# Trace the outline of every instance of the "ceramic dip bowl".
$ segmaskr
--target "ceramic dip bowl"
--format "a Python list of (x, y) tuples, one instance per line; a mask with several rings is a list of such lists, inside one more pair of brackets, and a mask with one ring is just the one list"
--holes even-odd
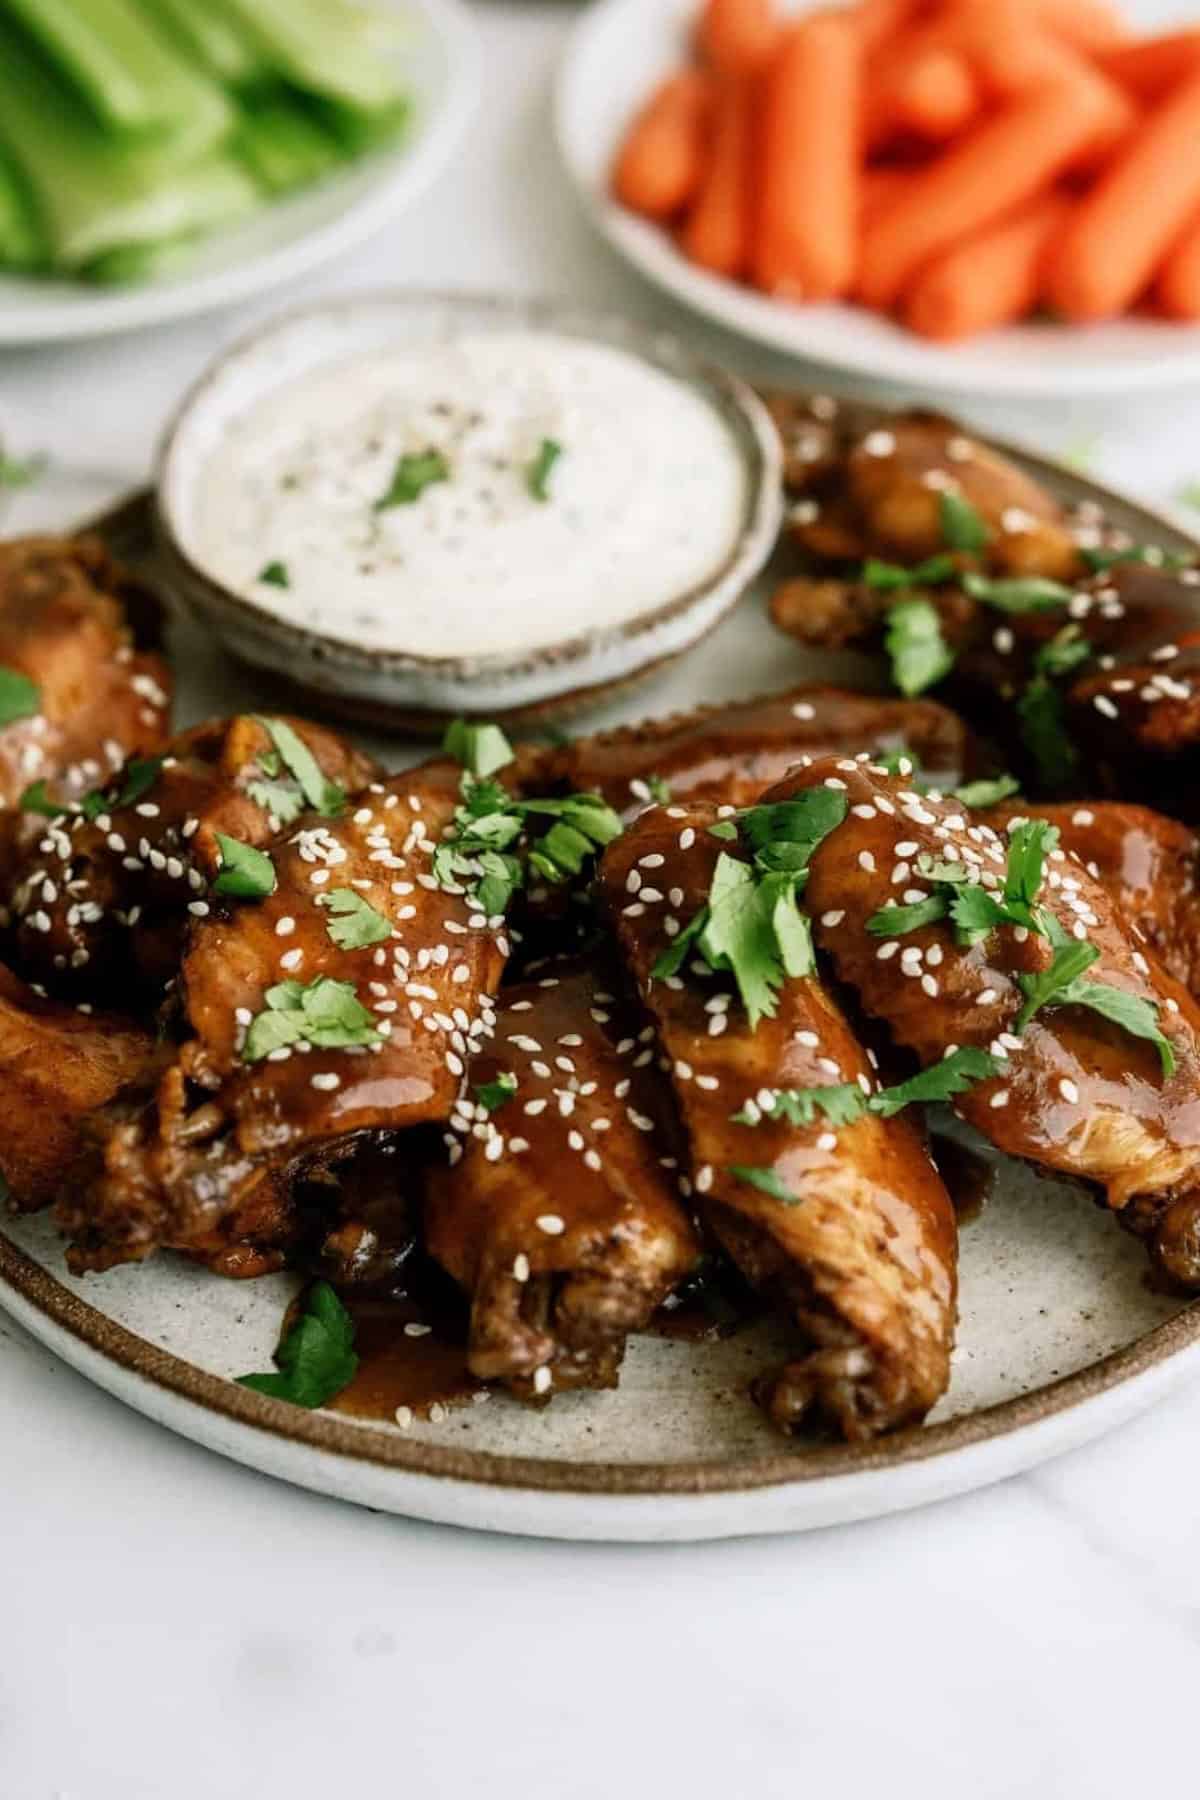
[(384, 726), (417, 730), (459, 713), (535, 721), (621, 687), (690, 649), (733, 607), (769, 557), (780, 526), (780, 453), (776, 432), (759, 398), (740, 380), (698, 362), (671, 336), (549, 302), (396, 292), (332, 301), (287, 315), (234, 346), (191, 389), (165, 436), (157, 469), (156, 527), (169, 581), (232, 654), (287, 680), (324, 709)]

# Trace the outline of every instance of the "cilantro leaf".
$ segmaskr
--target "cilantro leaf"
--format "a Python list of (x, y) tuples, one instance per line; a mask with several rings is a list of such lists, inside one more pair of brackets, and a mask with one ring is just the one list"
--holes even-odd
[(1176, 1059), (1170, 1040), (1161, 1032), (1158, 1009), (1155, 1004), (1143, 998), (1105, 984), (1075, 980), (1055, 997), (1055, 1003), (1083, 1006), (1117, 1024), (1132, 1036), (1152, 1042), (1158, 1051), (1164, 1076), (1169, 1079), (1176, 1067)]
[(93, 822), (107, 812), (132, 806), (145, 796), (155, 784), (163, 767), (163, 758), (159, 756), (145, 759), (132, 758), (122, 769), (120, 784), (115, 791), (96, 789), (84, 795), (80, 803), (80, 809), (86, 818)]
[(1188, 566), (1195, 560), (1191, 553), (1166, 551), (1161, 546), (1132, 544), (1125, 547), (1112, 549), (1090, 548), (1082, 549), (1080, 553), (1083, 559), (1094, 572), (1103, 573), (1120, 563), (1139, 562), (1154, 567), (1177, 569)]
[(1040, 576), (995, 579), (969, 572), (963, 578), (963, 589), (973, 598), (1010, 615), (1019, 615), (1056, 609), (1068, 604), (1073, 597), (1073, 591), (1062, 583)]
[(1046, 675), (1034, 675), (1017, 699), (1016, 710), (1022, 741), (1033, 758), (1041, 782), (1051, 788), (1061, 787), (1068, 781), (1078, 762), (1078, 753), (1067, 735), (1062, 695)]
[(945, 490), (939, 496), (939, 513), (943, 540), (953, 551), (978, 552), (985, 548), (989, 539), (989, 531), (983, 518), (976, 508), (961, 494), (951, 490)]
[(884, 643), (892, 663), (893, 680), (906, 697), (915, 697), (944, 678), (954, 664), (954, 654), (943, 637), (939, 615), (930, 600), (912, 599), (898, 604), (889, 610)]
[(1049, 640), (1039, 648), (1034, 661), (1035, 672), (1042, 675), (1057, 676), (1071, 672), (1092, 655), (1092, 647), (1078, 624), (1072, 623), (1063, 627)]
[(735, 1164), (729, 1166), (728, 1172), (740, 1180), (788, 1206), (800, 1204), (802, 1198), (790, 1191), (774, 1168)]
[(720, 820), (708, 827), (708, 835), (716, 839), (724, 841), (735, 841), (738, 837), (738, 827), (730, 820)]
[(283, 561), (273, 560), (264, 565), (255, 579), (260, 583), (287, 589), (291, 587), (289, 572)]
[(502, 730), (492, 722), (475, 724), (459, 717), (447, 727), (442, 742), (442, 749), (473, 775), (483, 780), (513, 761), (515, 752)]
[(912, 567), (894, 564), (870, 558), (864, 563), (861, 578), (867, 586), (877, 591), (886, 591), (937, 584), (952, 579), (957, 573), (957, 565), (953, 556), (941, 552)]
[(247, 783), (246, 792), (251, 799), (282, 826), (290, 823), (305, 810), (304, 798), (298, 788), (275, 781), (263, 780), (252, 780)]
[(0, 727), (38, 714), (41, 708), (41, 696), (37, 685), (22, 672), (0, 665)]
[(1042, 1007), (1054, 1001), (1099, 958), (1100, 952), (1096, 947), (1086, 942), (1069, 939), (1055, 947), (1050, 967), (1039, 973), (1022, 973), (1017, 976), (1017, 982), (1026, 999), (1013, 1024), (1013, 1031), (1019, 1036), (1033, 1017)]
[(406, 454), (399, 457), (395, 465), (389, 487), (374, 501), (373, 510), (377, 513), (399, 505), (415, 504), (429, 486), (450, 480), (450, 466), (445, 456), (438, 450), (430, 449), (424, 452)]
[(74, 810), (69, 803), (54, 799), (48, 794), (47, 780), (41, 779), (26, 787), (22, 793), (18, 803), (21, 810), (49, 817), (58, 817)]
[(501, 1073), (494, 1082), (477, 1084), (474, 1090), (477, 1103), (485, 1108), (488, 1113), (493, 1113), (499, 1110), (510, 1101), (517, 1092), (518, 1084), (516, 1077), (510, 1073)]
[(953, 790), (953, 797), (971, 809), (984, 809), (992, 807), (1019, 792), (1020, 784), (1016, 778), (1007, 774), (991, 779), (981, 779), (963, 785)]
[(921, 765), (920, 758), (916, 752), (907, 748), (900, 748), (886, 751), (873, 756), (874, 765), (893, 775), (910, 775), (919, 770)]
[(950, 916), (956, 927), (959, 943), (966, 946), (979, 942), (998, 926), (1008, 923), (1024, 923), (1023, 919), (1014, 920), (1008, 908), (994, 897), (993, 893), (979, 885), (965, 885), (956, 892), (950, 904)]
[(267, 732), (284, 766), (297, 782), (305, 800), (312, 809), (327, 817), (335, 817), (343, 808), (347, 797), (341, 786), (327, 778), (309, 748), (289, 724), (280, 719), (261, 717), (257, 720)]
[(242, 1052), (245, 1062), (259, 1061), (276, 1049), (304, 1040), (320, 1048), (372, 1047), (381, 1041), (373, 1016), (359, 1001), (353, 984), (318, 975), (306, 985), (292, 980), (277, 984), (264, 993), (265, 1008), (253, 1019), (247, 1031)]
[(699, 909), (687, 926), (675, 937), (654, 964), (651, 972), (654, 979), (665, 980), (676, 975), (683, 964), (690, 950), (706, 929), (709, 918), (709, 907), (705, 905)]
[(307, 1291), (301, 1312), (283, 1338), (274, 1356), (279, 1371), (238, 1377), (238, 1384), (309, 1409), (319, 1408), (349, 1385), (358, 1369), (358, 1360), (352, 1348), (354, 1332), (352, 1319), (330, 1284), (317, 1280)]
[(909, 1104), (943, 1102), (966, 1090), (977, 1082), (991, 1078), (1000, 1073), (1002, 1064), (989, 1053), (972, 1046), (964, 1046), (905, 1082), (886, 1089), (870, 1098), (869, 1110), (889, 1119)]
[(259, 899), (274, 893), (277, 883), (276, 873), (270, 857), (261, 850), (216, 831), (215, 836), (221, 859), (220, 870), (213, 883), (214, 893), (240, 898)]
[(1041, 818), (1022, 821), (1010, 834), (1004, 895), (1007, 901), (1032, 906), (1043, 883), (1046, 857), (1059, 845), (1060, 829)]
[(945, 895), (934, 894), (921, 901), (905, 905), (891, 905), (883, 907), (867, 920), (867, 929), (872, 935), (886, 937), (903, 935), (946, 918), (951, 908)]
[(327, 921), (327, 932), (334, 945), (343, 950), (360, 949), (389, 940), (394, 933), (390, 922), (374, 908), (354, 888), (342, 887), (328, 891), (318, 902), (334, 916)]
[(536, 454), (528, 466), (526, 476), (528, 490), (535, 500), (546, 503), (550, 498), (549, 480), (554, 467), (563, 453), (561, 444), (550, 438), (543, 438)]
[(43, 455), (26, 458), (20, 458), (0, 453), (0, 489), (13, 490), (29, 486), (41, 477), (47, 467), (47, 458)]
[(795, 881), (783, 875), (765, 877), (761, 883), (762, 900), (769, 913), (772, 927), (785, 973), (793, 979), (811, 976), (817, 971), (810, 919), (798, 907)]
[(663, 805), (669, 804), (672, 798), (672, 791), (669, 783), (662, 777), (656, 773), (652, 773), (645, 779), (652, 799), (656, 804)]
[(822, 787), (810, 789), (790, 800), (768, 805), (759, 804), (746, 809), (738, 815), (738, 825), (758, 859), (784, 844), (798, 848), (804, 857), (800, 866), (805, 866), (824, 839), (846, 819), (848, 804), (844, 791)]
[(774, 1016), (777, 1006), (776, 992), (782, 985), (785, 972), (770, 913), (753, 870), (745, 863), (722, 852), (718, 859), (710, 891), (708, 919), (698, 944), (710, 967), (732, 973), (753, 1030), (762, 1018)]
[(772, 1093), (770, 1106), (757, 1103), (755, 1112), (738, 1112), (731, 1115), (732, 1122), (754, 1127), (764, 1119), (785, 1118), (794, 1125), (808, 1127), (814, 1125), (820, 1112), (834, 1126), (848, 1125), (860, 1118), (866, 1110), (867, 1100), (856, 1083), (846, 1083), (800, 1089), (779, 1090)]

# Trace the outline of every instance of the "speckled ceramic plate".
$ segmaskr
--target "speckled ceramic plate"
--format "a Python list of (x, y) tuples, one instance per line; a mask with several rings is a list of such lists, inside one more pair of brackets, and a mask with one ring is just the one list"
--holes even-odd
[[(1151, 1291), (1144, 1251), (1079, 1190), (1006, 1165), (997, 1193), (962, 1233), (961, 1318), (950, 1390), (926, 1424), (862, 1448), (782, 1443), (764, 1424), (746, 1395), (750, 1379), (787, 1348), (779, 1326), (755, 1326), (717, 1343), (643, 1337), (633, 1342), (617, 1392), (562, 1396), (535, 1413), (500, 1395), (408, 1429), (297, 1409), (237, 1387), (230, 1377), (266, 1366), (293, 1283), (288, 1276), (241, 1284), (224, 1282), (169, 1256), (81, 1281), (66, 1274), (60, 1244), (45, 1217), (7, 1223), (0, 1235), (0, 1305), (90, 1379), (147, 1415), (218, 1452), (285, 1480), (382, 1510), (478, 1528), (579, 1539), (682, 1540), (802, 1529), (873, 1516), (960, 1493), (1024, 1469), (1100, 1434), (1145, 1407), (1200, 1366), (1200, 1308)], [(772, 632), (752, 599), (652, 691), (594, 714), (589, 725), (764, 691), (805, 678), (862, 678), (854, 659), (805, 655)], [(183, 618), (174, 626), (173, 657), (183, 676), (182, 719), (269, 701), (260, 681), (230, 664)], [(1181, 547), (1190, 541), (1173, 523), (1112, 497), (1080, 478), (1025, 457), (1026, 465), (1070, 499), (1097, 496), (1137, 539)], [(133, 505), (110, 529), (127, 554), (138, 549), (145, 505)]]

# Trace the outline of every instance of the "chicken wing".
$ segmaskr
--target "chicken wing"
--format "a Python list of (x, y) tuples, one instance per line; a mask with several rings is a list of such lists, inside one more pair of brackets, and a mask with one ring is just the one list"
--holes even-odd
[(600, 878), (608, 911), (669, 1063), (689, 1145), (691, 1185), (701, 1217), (750, 1281), (783, 1304), (809, 1348), (803, 1356), (764, 1383), (759, 1397), (776, 1423), (790, 1430), (814, 1413), (855, 1439), (922, 1418), (947, 1386), (955, 1320), (956, 1232), (951, 1201), (916, 1132), (907, 1121), (865, 1115), (840, 1128), (812, 1109), (809, 1123), (791, 1123), (771, 1105), (779, 1091), (847, 1084), (864, 1094), (876, 1086), (870, 1062), (829, 989), (815, 976), (786, 983), (774, 1014), (752, 1028), (726, 977), (695, 961), (667, 979), (654, 978), (655, 963), (706, 901), (722, 844), (711, 835), (715, 809), (670, 807), (650, 809), (605, 853)]
[(89, 1116), (129, 1085), (145, 1087), (160, 1061), (154, 1038), (130, 1020), (65, 1006), (35, 993), (8, 970), (0, 966), (0, 1181), (14, 1210), (33, 1211), (54, 1199), (75, 1176), (85, 1152), (83, 1126)]
[(177, 972), (189, 919), (201, 908), (222, 865), (217, 833), (254, 847), (261, 847), (306, 805), (299, 783), (281, 764), (271, 733), (282, 725), (315, 761), (317, 773), (352, 795), (380, 775), (379, 766), (327, 729), (294, 719), (270, 720), (242, 716), (198, 725), (174, 739), (159, 757), (128, 764), (86, 811), (67, 811), (45, 822), (36, 840), (16, 860), (7, 897), (16, 959), (25, 974), (54, 990), (98, 1002), (118, 995), (127, 1006), (131, 993), (153, 1005)]
[(445, 890), (433, 873), (433, 853), (460, 800), (460, 770), (450, 763), (432, 763), (388, 781), (333, 816), (310, 811), (292, 823), (271, 848), (274, 890), (257, 900), (198, 902), (206, 917), (192, 918), (179, 981), (180, 1044), (167, 1071), (139, 1114), (98, 1121), (99, 1165), (92, 1181), (62, 1207), (62, 1221), (74, 1240), (73, 1267), (97, 1268), (147, 1255), (160, 1245), (186, 1249), (261, 1206), (275, 1231), (298, 1178), (338, 1163), (377, 1136), (450, 1115), (471, 1052), (492, 1029), (492, 1000), (509, 946), (499, 921), (489, 922), (461, 890)]
[(501, 1379), (524, 1397), (548, 1396), (554, 1389), (615, 1386), (628, 1333), (645, 1328), (656, 1310), (699, 1259), (699, 1243), (678, 1195), (678, 1175), (662, 1128), (661, 1081), (639, 1032), (642, 1024), (607, 976), (588, 963), (553, 964), (540, 979), (505, 988), (498, 1006), (496, 1032), (468, 1071), (475, 1094), (459, 1100), (448, 1141), (451, 1166), (432, 1172), (424, 1205), (427, 1247), (472, 1298), (468, 1366), (481, 1379)]
[[(1001, 1150), (1096, 1184), (1135, 1229), (1152, 1240), (1159, 1259), (1175, 1277), (1200, 1287), (1200, 1033), (1200, 1013), (1186, 990), (1136, 944), (1108, 893), (1077, 858), (1060, 847), (1050, 849), (1036, 894), (1025, 897), (1052, 918), (1063, 944), (1090, 944), (1099, 954), (1086, 983), (1106, 990), (1101, 1009), (1076, 986), (1055, 1003), (1053, 982), (1027, 1024), (1019, 1017), (1031, 996), (1021, 984), (1048, 975), (1057, 954), (1053, 937), (1018, 923), (1000, 923), (963, 944), (953, 918), (922, 913), (938, 891), (978, 888), (999, 900), (1013, 879), (1008, 866), (1009, 839), (956, 803), (918, 792), (902, 779), (862, 762), (828, 759), (795, 773), (763, 798), (768, 804), (823, 785), (844, 792), (850, 806), (845, 821), (824, 839), (812, 858), (806, 894), (819, 942), (863, 1006), (929, 1069), (960, 1047), (991, 1052), (997, 1072), (973, 1082), (953, 1103), (961, 1115)], [(1168, 1047), (1165, 1053), (1113, 1016), (1112, 992), (1119, 1007), (1155, 1021)]]

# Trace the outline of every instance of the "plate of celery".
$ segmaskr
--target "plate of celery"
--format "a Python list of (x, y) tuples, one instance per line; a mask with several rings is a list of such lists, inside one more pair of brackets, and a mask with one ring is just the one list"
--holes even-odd
[(479, 90), (474, 32), (458, 0), (0, 0), (0, 345), (81, 337), (130, 329), (239, 300), (337, 257), (387, 223), (434, 177), (469, 121)]

